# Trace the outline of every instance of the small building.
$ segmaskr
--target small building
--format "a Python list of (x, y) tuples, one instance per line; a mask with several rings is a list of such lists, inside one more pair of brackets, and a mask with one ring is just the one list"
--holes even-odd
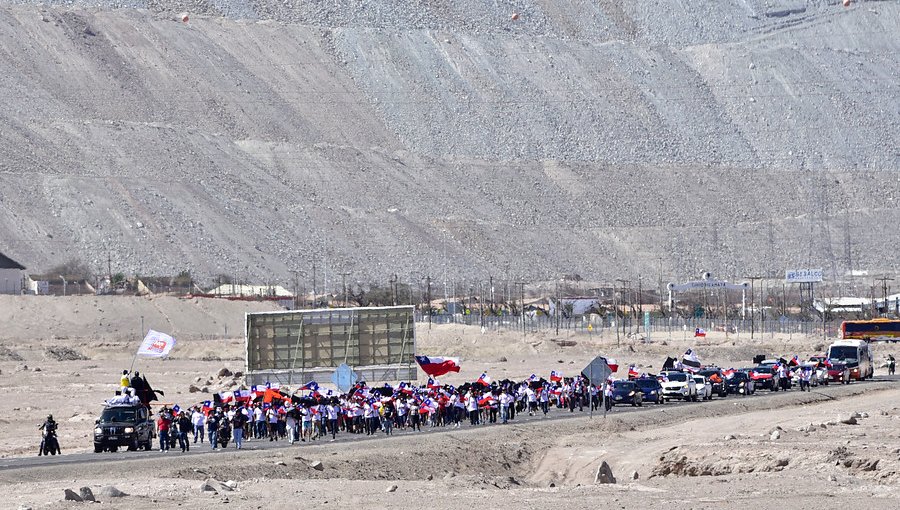
[(0, 252), (0, 294), (21, 294), (25, 275), (25, 267)]
[(281, 298), (292, 299), (293, 295), (290, 291), (279, 285), (254, 285), (232, 284), (223, 284), (206, 292), (207, 294), (222, 297), (248, 297), (271, 298)]

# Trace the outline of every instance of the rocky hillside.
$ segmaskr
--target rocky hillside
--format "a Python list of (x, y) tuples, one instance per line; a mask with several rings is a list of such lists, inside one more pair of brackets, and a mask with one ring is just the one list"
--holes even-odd
[(467, 280), (504, 273), (533, 281), (574, 273), (604, 278), (661, 272), (678, 277), (708, 270), (725, 277), (811, 265), (842, 273), (849, 266), (877, 271), (900, 269), (891, 247), (900, 241), (900, 144), (900, 3), (867, 1), (844, 8), (838, 0), (732, 0), (720, 2), (573, 0), (275, 2), (268, 0), (0, 1), (0, 199), (0, 250), (33, 269), (44, 269), (78, 255), (101, 271), (110, 253), (115, 271), (170, 275), (187, 268), (200, 277), (223, 273), (246, 279), (288, 279), (292, 269), (309, 281), (312, 264), (359, 278), (417, 280), (427, 274)]

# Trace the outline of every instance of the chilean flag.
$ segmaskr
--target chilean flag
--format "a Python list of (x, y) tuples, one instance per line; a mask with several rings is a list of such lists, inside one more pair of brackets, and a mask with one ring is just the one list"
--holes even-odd
[(536, 374), (531, 374), (528, 379), (529, 382), (534, 382), (538, 380), (538, 376), (537, 378)]
[(793, 357), (788, 363), (789, 366), (798, 366), (799, 364), (799, 360), (797, 355), (794, 355)]
[(606, 358), (606, 360), (607, 364), (612, 372), (617, 372), (619, 366), (617, 360), (613, 358)]
[(491, 382), (491, 378), (485, 373), (487, 372), (483, 372), (480, 377), (476, 380), (476, 383), (479, 384), (486, 386), (489, 386)]
[(439, 357), (415, 356), (416, 361), (424, 372), (429, 376), (438, 377), (446, 374), (450, 372), (460, 372), (459, 358)]
[(637, 378), (641, 375), (640, 374), (636, 369), (635, 365), (630, 365), (629, 367), (628, 374), (628, 378)]
[(695, 331), (695, 337), (706, 337), (706, 333), (704, 329), (697, 327)]
[(432, 389), (437, 389), (441, 388), (441, 384), (436, 379), (429, 377), (428, 381), (427, 382), (427, 388)]
[(563, 378), (562, 379), (562, 375), (559, 372), (554, 370), (555, 371), (551, 371), (550, 376), (550, 381), (555, 382), (561, 382)]
[(726, 379), (731, 379), (733, 378), (735, 373), (735, 369), (732, 368), (727, 370), (723, 371), (723, 375), (724, 375)]
[(319, 385), (314, 381), (310, 381), (298, 389), (301, 390), (306, 390), (315, 392), (319, 389)]

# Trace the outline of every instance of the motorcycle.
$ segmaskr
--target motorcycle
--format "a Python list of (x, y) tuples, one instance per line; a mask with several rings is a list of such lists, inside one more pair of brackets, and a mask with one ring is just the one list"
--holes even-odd
[(52, 455), (61, 454), (59, 443), (56, 434), (55, 430), (44, 430), (42, 433), (42, 439), (39, 450), (39, 456), (44, 455)]
[(231, 439), (232, 432), (231, 427), (227, 425), (227, 420), (223, 420), (225, 426), (220, 427), (218, 431), (218, 435), (217, 440), (221, 448), (227, 448), (228, 443)]

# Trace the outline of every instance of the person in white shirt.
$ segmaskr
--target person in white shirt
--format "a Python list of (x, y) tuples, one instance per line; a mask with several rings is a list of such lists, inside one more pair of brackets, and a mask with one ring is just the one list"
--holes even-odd
[(479, 414), (478, 397), (470, 391), (466, 396), (466, 403), (470, 421), (470, 425), (479, 425)]
[(204, 436), (206, 417), (199, 409), (195, 408), (194, 409), (191, 415), (191, 419), (193, 426), (194, 434), (193, 439), (193, 443), (197, 444), (198, 435), (202, 444), (204, 441)]
[(537, 400), (535, 391), (531, 387), (526, 387), (525, 394), (528, 405), (529, 412), (529, 416), (534, 416), (537, 410)]
[(286, 422), (286, 426), (288, 433), (289, 444), (293, 445), (297, 439), (297, 413), (295, 408), (290, 403), (285, 408)]
[(501, 421), (504, 425), (508, 423), (509, 415), (509, 408), (512, 401), (512, 397), (504, 389), (499, 397), (500, 409), (500, 413)]
[(332, 435), (333, 441), (336, 437), (336, 434), (338, 426), (338, 408), (335, 404), (330, 404), (325, 407), (325, 413), (327, 417), (327, 421), (329, 430)]

